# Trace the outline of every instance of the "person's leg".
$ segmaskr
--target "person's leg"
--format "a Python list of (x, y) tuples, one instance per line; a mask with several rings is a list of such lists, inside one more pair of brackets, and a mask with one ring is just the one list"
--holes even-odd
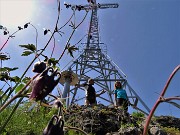
[(127, 114), (128, 110), (128, 100), (124, 99), (122, 99), (122, 107), (124, 111), (124, 114)]
[(123, 110), (123, 102), (122, 98), (117, 98), (117, 106), (118, 108)]
[(117, 106), (123, 106), (123, 99), (121, 98), (117, 98)]
[(124, 109), (127, 113), (128, 109), (128, 100), (124, 100)]
[(86, 98), (85, 100), (85, 105), (88, 106), (90, 104), (88, 100)]
[(97, 105), (97, 103), (96, 98), (92, 97), (88, 99), (90, 105), (95, 106), (93, 105)]
[(94, 106), (97, 105), (97, 101), (95, 100), (94, 100), (90, 102), (90, 105)]

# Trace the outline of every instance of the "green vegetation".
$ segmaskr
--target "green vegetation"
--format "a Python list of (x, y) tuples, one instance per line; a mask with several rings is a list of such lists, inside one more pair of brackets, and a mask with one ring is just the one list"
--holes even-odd
[(121, 129), (125, 129), (129, 127), (134, 127), (136, 126), (132, 123), (124, 123), (126, 124), (121, 124)]
[[(24, 103), (20, 105), (7, 125), (1, 134), (2, 135), (38, 135), (42, 134), (43, 129), (45, 128), (48, 122), (51, 118), (52, 116), (57, 114), (58, 113), (58, 109), (44, 107), (37, 104), (33, 109), (32, 107), (31, 109), (32, 103), (28, 102), (24, 102)], [(67, 121), (65, 121), (65, 124), (64, 129), (65, 135), (84, 135), (86, 134), (81, 131), (82, 130), (71, 126), (76, 126), (72, 124), (69, 124), (73, 121), (78, 118), (74, 115), (73, 117), (69, 117)], [(120, 124), (121, 124), (120, 128), (121, 130), (126, 129), (130, 127), (133, 128), (138, 126), (136, 124), (140, 125), (144, 119), (144, 115), (140, 112), (134, 112), (130, 115), (132, 115), (133, 119), (135, 119), (136, 123), (121, 122)], [(0, 128), (2, 126), (11, 112), (14, 106), (15, 105), (10, 105), (10, 106), (6, 108), (2, 113), (1, 111), (0, 120)], [(176, 128), (172, 127), (161, 127), (162, 130), (168, 133), (168, 135), (180, 135), (180, 131)], [(108, 116), (111, 114), (109, 112), (113, 113), (112, 112), (114, 111), (109, 111), (105, 109), (101, 109), (98, 113)], [(80, 107), (78, 111), (82, 111)], [(66, 112), (69, 113), (71, 112)]]
[(146, 116), (141, 112), (134, 112), (133, 111), (132, 116), (138, 118), (142, 118)]
[(180, 135), (180, 130), (176, 128), (172, 127), (162, 127), (163, 130), (169, 134), (167, 135)]
[(134, 119), (136, 119), (136, 122), (139, 126), (141, 124), (145, 117), (145, 115), (141, 112), (134, 112), (131, 114)]
[[(34, 108), (30, 111), (28, 111), (29, 107), (29, 105), (31, 104), (27, 103), (22, 106), (19, 106), (18, 108), (14, 114), (12, 118), (8, 123), (8, 124), (4, 130), (4, 134), (8, 133), (11, 135), (19, 134), (24, 135), (37, 135), (42, 134), (43, 129), (45, 128), (49, 120), (52, 116), (56, 110), (52, 109), (50, 110), (47, 108), (40, 106)], [(13, 106), (6, 108), (2, 113), (1, 111), (0, 120), (0, 125), (3, 125), (5, 120), (5, 118), (7, 118), (11, 111), (13, 107)]]

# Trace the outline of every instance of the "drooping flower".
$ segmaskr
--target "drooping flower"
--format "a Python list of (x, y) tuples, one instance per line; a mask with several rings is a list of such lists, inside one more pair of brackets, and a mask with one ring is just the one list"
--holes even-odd
[[(51, 91), (52, 93), (52, 91), (58, 83), (61, 77), (61, 75), (57, 70), (53, 71), (55, 70), (51, 67), (49, 67), (43, 71), (34, 81), (33, 79), (32, 86), (32, 92), (29, 98), (30, 98), (30, 100), (40, 101), (44, 99)], [(47, 74), (50, 72), (51, 72), (51, 75)]]
[(64, 121), (59, 117), (55, 115), (50, 119), (50, 120), (47, 126), (46, 127), (43, 132), (43, 135), (64, 135), (63, 127), (64, 125)]

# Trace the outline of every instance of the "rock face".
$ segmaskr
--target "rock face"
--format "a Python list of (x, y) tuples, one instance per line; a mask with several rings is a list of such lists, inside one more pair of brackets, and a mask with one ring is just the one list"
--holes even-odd
[[(143, 131), (143, 126), (142, 122), (146, 119), (144, 117), (138, 118), (132, 116), (128, 113), (123, 111), (122, 109), (114, 108), (110, 108), (101, 104), (100, 104), (96, 106), (83, 106), (73, 105), (68, 108), (66, 114), (64, 115), (65, 117), (65, 122), (74, 127), (77, 127), (83, 130), (88, 133), (91, 133), (97, 135), (142, 135)], [(149, 135), (167, 135), (167, 133), (161, 130), (159, 126), (155, 126), (158, 125), (164, 125), (168, 124), (164, 121), (164, 117), (158, 117), (157, 120), (160, 123), (154, 122), (153, 121), (153, 126), (150, 125)], [(173, 124), (170, 122), (175, 122), (177, 123), (176, 127), (180, 126), (179, 121), (180, 123), (180, 119), (171, 119), (170, 121), (169, 119), (169, 124)]]
[(159, 124), (160, 123), (161, 126), (166, 127), (164, 126), (168, 127), (172, 127), (172, 126), (180, 130), (180, 119), (179, 118), (175, 118), (170, 116), (159, 116), (161, 117), (157, 117), (156, 120)]
[(151, 127), (149, 132), (150, 132), (151, 135), (167, 135), (167, 133), (163, 131), (158, 127)]

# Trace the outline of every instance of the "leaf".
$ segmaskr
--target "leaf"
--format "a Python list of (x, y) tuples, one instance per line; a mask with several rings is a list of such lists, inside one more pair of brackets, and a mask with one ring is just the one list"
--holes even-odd
[(36, 48), (35, 45), (31, 44), (27, 44), (29, 45), (18, 45), (23, 48), (25, 49), (23, 50), (32, 50), (30, 51), (35, 52)]
[(10, 80), (14, 82), (19, 82), (20, 80), (21, 79), (17, 76), (13, 76), (15, 77), (11, 77)]
[(9, 68), (9, 71), (13, 71), (19, 69), (18, 67), (13, 67), (15, 68)]
[(18, 26), (18, 29), (20, 30), (24, 29), (22, 27)]
[(30, 77), (26, 77), (21, 81), (26, 84), (26, 83), (30, 81), (32, 79)]
[(21, 83), (21, 84), (16, 87), (15, 92), (16, 93), (20, 91), (25, 85)]
[(0, 53), (0, 60), (6, 60), (10, 59), (8, 56), (3, 53)]
[(2, 99), (1, 97), (2, 101), (6, 99), (7, 99), (7, 95), (5, 95), (7, 94), (3, 95)]
[(8, 72), (13, 71), (18, 69), (18, 67), (11, 68), (7, 67), (2, 67), (4, 68), (0, 68), (0, 71), (3, 72)]
[(2, 95), (4, 93), (1, 89), (0, 91), (0, 95)]
[(4, 26), (0, 25), (0, 29), (3, 29), (3, 27)]
[(26, 23), (24, 26), (24, 29), (27, 28), (30, 23)]
[(4, 31), (4, 35), (7, 35), (9, 33), (6, 31)]
[(69, 54), (70, 52), (70, 57), (71, 55), (74, 59), (73, 52), (79, 49), (76, 47), (75, 46), (75, 45), (70, 46), (70, 43), (67, 47), (68, 51)]
[(22, 55), (20, 56), (27, 56), (33, 53), (34, 52), (28, 51), (24, 51)]
[(51, 65), (55, 66), (58, 62), (59, 61), (54, 59), (56, 58), (50, 58), (48, 61), (48, 63), (51, 67)]
[(0, 80), (3, 81), (8, 80), (9, 76), (7, 72), (0, 72)]
[(44, 31), (44, 35), (45, 35), (49, 32), (47, 31), (51, 31), (49, 29), (45, 29)]
[(71, 24), (69, 26), (73, 28), (74, 28), (75, 25), (74, 25), (72, 21), (71, 20)]

